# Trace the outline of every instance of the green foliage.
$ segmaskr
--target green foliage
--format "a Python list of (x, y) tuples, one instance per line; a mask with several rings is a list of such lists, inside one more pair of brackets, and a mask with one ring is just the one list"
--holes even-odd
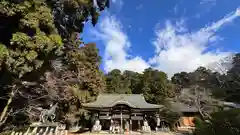
[[(69, 66), (68, 67), (67, 71), (71, 71), (70, 74), (72, 74), (71, 80), (73, 80), (73, 82), (71, 81), (64, 85), (67, 85), (70, 91), (67, 92), (72, 92), (73, 100), (75, 101), (72, 101), (68, 102), (68, 106), (65, 113), (66, 117), (65, 116), (67, 122), (73, 123), (80, 119), (82, 123), (83, 122), (87, 122), (84, 120), (86, 119), (85, 115), (86, 111), (78, 108), (81, 108), (82, 103), (94, 101), (97, 95), (103, 91), (105, 90), (105, 82), (103, 73), (99, 70), (100, 61), (100, 57), (98, 54), (98, 49), (97, 49), (95, 44), (93, 43), (89, 43), (91, 44), (86, 44), (85, 46), (80, 48), (76, 48), (72, 50), (67, 52), (65, 57), (64, 58), (64, 63)], [(67, 97), (68, 100), (71, 97)], [(64, 72), (66, 71), (61, 71)]]
[(142, 85), (143, 87), (142, 82), (142, 74), (136, 73), (138, 72), (128, 71), (124, 71), (123, 73), (123, 77), (126, 83), (128, 83), (128, 88), (132, 91), (130, 92), (136, 94), (140, 94), (144, 93), (142, 91)]
[(143, 86), (142, 90), (144, 94), (145, 99), (149, 102), (152, 103), (159, 104), (163, 103), (165, 99), (173, 96), (174, 94), (174, 92), (170, 83), (167, 79), (167, 77), (166, 73), (156, 70), (149, 68), (150, 69), (146, 69), (143, 74)]
[(176, 85), (176, 87), (175, 92), (178, 93), (182, 90), (181, 89), (186, 87), (189, 86), (190, 81), (189, 74), (186, 72), (180, 72), (182, 73), (177, 73), (172, 76), (171, 78), (171, 82)]
[(240, 72), (239, 68), (240, 60), (239, 62), (240, 55), (238, 52), (233, 58), (232, 66), (234, 66), (226, 73), (228, 74), (220, 74), (216, 72), (213, 72), (203, 67), (199, 67), (198, 69), (193, 72), (187, 73), (183, 72), (181, 73), (177, 73), (173, 76), (171, 80), (175, 85), (175, 89), (177, 93), (182, 91), (180, 90), (183, 88), (188, 88), (194, 86), (192, 85), (197, 85), (203, 88), (208, 89), (208, 91), (212, 93), (214, 97), (223, 100), (240, 103), (239, 98), (240, 94), (239, 92), (240, 76)]
[(8, 57), (9, 53), (5, 45), (1, 44), (0, 45), (0, 66), (1, 66), (5, 58)]
[(220, 90), (222, 90), (222, 94), (221, 98), (223, 98), (228, 101), (235, 102), (236, 102), (240, 103), (240, 91), (239, 93), (240, 89), (239, 90), (240, 82), (240, 73), (239, 73), (236, 71), (235, 73), (229, 72), (228, 75), (224, 76), (223, 84)]
[(109, 93), (119, 93), (124, 94), (122, 93), (129, 94), (131, 93), (136, 94), (141, 94), (143, 93), (145, 98), (148, 102), (153, 103), (159, 104), (164, 102), (165, 99), (173, 96), (174, 94), (174, 88), (175, 86), (167, 79), (167, 75), (163, 72), (149, 68), (145, 70), (143, 74), (138, 73), (131, 71), (124, 71), (122, 74), (120, 70), (116, 69), (113, 70), (106, 75), (105, 74), (107, 90), (104, 92)]
[(48, 0), (48, 5), (52, 8), (54, 15), (55, 19), (56, 17), (55, 23), (58, 30), (58, 31), (64, 40), (64, 42), (70, 43), (71, 42), (70, 38), (74, 32), (82, 32), (83, 28), (84, 22), (89, 20), (89, 18), (94, 26), (95, 26), (97, 22), (101, 11), (105, 9), (105, 7), (109, 7), (109, 0), (76, 0), (60, 1), (50, 0), (49, 2)]
[(211, 125), (210, 123), (207, 123), (201, 119), (197, 117), (195, 117), (193, 122), (194, 122), (196, 128), (194, 132), (195, 135), (215, 135), (214, 131), (212, 130)]
[(169, 109), (165, 109), (161, 111), (160, 112), (161, 119), (162, 119), (167, 122), (172, 124), (173, 125), (178, 121), (181, 115), (181, 113), (180, 112), (176, 112)]
[(58, 35), (56, 27), (54, 25), (54, 21), (51, 9), (47, 5), (46, 1), (31, 1), (25, 0), (21, 2), (17, 3), (12, 2), (4, 0), (0, 2), (0, 7), (4, 7), (0, 12), (1, 16), (0, 19), (4, 28), (0, 33), (1, 36), (0, 41), (8, 54), (6, 57), (1, 57), (2, 64), (6, 65), (6, 69), (15, 76), (22, 77), (27, 73), (40, 68), (44, 61), (48, 59), (51, 52), (57, 50), (63, 45), (61, 37)]
[(76, 50), (70, 51), (67, 56), (68, 63), (69, 61), (70, 63), (70, 69), (72, 69), (79, 74), (77, 75), (81, 77), (82, 86), (80, 86), (80, 89), (83, 90), (90, 92), (90, 95), (95, 96), (99, 94), (97, 93), (104, 91), (105, 89), (105, 82), (103, 74), (99, 71), (100, 61), (100, 57), (98, 54), (98, 49), (97, 49), (95, 44), (91, 43), (92, 44), (88, 44), (83, 47)]
[(75, 85), (71, 86), (71, 88), (72, 92), (73, 90), (73, 95), (77, 97), (80, 102), (83, 103), (88, 102), (92, 100), (91, 97), (90, 93), (89, 92), (89, 91), (84, 90), (80, 90), (80, 89), (79, 85)]
[[(14, 100), (11, 105), (15, 112), (23, 110), (25, 106), (40, 105), (46, 107), (52, 102), (60, 102), (62, 108), (64, 108), (63, 115), (69, 114), (76, 115), (74, 112), (79, 112), (78, 108), (80, 103), (91, 101), (101, 92), (114, 93), (134, 93), (138, 94), (143, 93), (147, 101), (151, 103), (161, 104), (168, 98), (172, 98), (177, 94), (181, 93), (182, 88), (188, 88), (194, 86), (199, 86), (213, 93), (213, 96), (230, 101), (240, 102), (239, 83), (240, 77), (239, 62), (240, 54), (235, 55), (232, 68), (227, 75), (220, 75), (200, 66), (196, 71), (189, 73), (183, 72), (175, 74), (172, 78), (170, 82), (167, 78), (166, 73), (149, 68), (145, 70), (142, 74), (130, 71), (126, 71), (114, 70), (105, 75), (99, 70), (101, 60), (96, 47), (94, 43), (87, 44), (83, 47), (79, 47), (80, 44), (84, 44), (79, 38), (85, 23), (90, 20), (93, 25), (96, 25), (101, 11), (109, 6), (109, 0), (64, 0), (60, 1), (54, 0), (20, 0), (18, 1), (0, 0), (0, 72), (3, 79), (0, 83), (3, 92), (1, 96), (7, 97), (10, 92), (15, 92)], [(169, 121), (174, 122), (178, 117), (177, 113), (166, 111), (162, 112)], [(233, 124), (238, 117), (233, 118), (229, 116), (226, 122), (232, 127), (236, 126)], [(33, 85), (24, 84), (24, 82), (32, 81)], [(54, 65), (53, 61), (60, 61), (60, 64)], [(45, 97), (38, 100), (31, 100), (39, 97)], [(198, 125), (207, 125), (204, 121)], [(209, 128), (209, 126), (203, 126), (202, 129)], [(221, 122), (214, 119), (213, 123)], [(233, 115), (228, 112), (224, 112), (224, 114)], [(212, 117), (221, 117), (216, 115)], [(7, 101), (3, 100), (3, 104)], [(70, 117), (75, 118), (75, 116)]]
[(230, 110), (217, 112), (212, 114), (212, 119), (208, 121), (203, 121), (200, 119), (199, 118), (195, 119), (196, 127), (195, 134), (198, 135), (238, 135), (240, 132), (240, 109), (232, 109)]
[[(6, 114), (10, 113), (10, 111), (17, 112), (13, 115), (9, 114), (12, 120), (21, 113), (31, 120), (36, 120), (37, 113), (30, 107), (47, 107), (54, 102), (58, 102), (62, 110), (58, 111), (64, 116), (60, 116), (61, 120), (65, 119), (64, 115), (74, 112), (76, 108), (78, 109), (81, 103), (91, 100), (100, 92), (105, 89), (105, 82), (103, 73), (99, 70), (100, 60), (97, 49), (95, 45), (87, 45), (81, 48), (78, 46), (82, 43), (79, 38), (79, 33), (81, 33), (85, 23), (90, 19), (93, 25), (96, 25), (100, 12), (109, 6), (109, 0), (69, 0), (65, 1), (51, 0), (0, 0), (0, 7), (0, 68), (1, 78), (5, 78), (0, 83), (2, 90), (1, 97), (7, 97), (10, 92), (14, 92), (14, 99)], [(0, 107), (4, 109), (5, 99), (0, 99), (2, 103)], [(0, 121), (0, 129), (7, 125)]]
[[(75, 41), (79, 38), (71, 39), (71, 36), (75, 33), (82, 32), (84, 22), (88, 21), (91, 16), (93, 25), (96, 25), (101, 10), (110, 5), (108, 0), (96, 0), (95, 5), (93, 0), (70, 0), (66, 1), (44, 0), (28, 0), (14, 1), (2, 0), (0, 3), (0, 18), (1, 22), (0, 31), (0, 41), (1, 45), (1, 49), (5, 48), (5, 50), (9, 55), (2, 57), (0, 54), (0, 59), (1, 65), (4, 64), (11, 74), (20, 78), (26, 74), (36, 70), (41, 70), (44, 63), (46, 63), (55, 57), (59, 57), (60, 50), (65, 52), (70, 49), (72, 49), (68, 47), (75, 45)], [(76, 46), (77, 48), (79, 44)]]
[(204, 122), (201, 118), (197, 117), (195, 117), (193, 121), (197, 129), (203, 129), (204, 127)]
[(130, 84), (131, 86), (130, 81), (126, 74), (122, 75), (121, 71), (117, 69), (114, 69), (105, 76), (106, 80), (107, 90), (104, 92), (109, 93), (114, 93), (125, 94), (129, 94), (131, 93)]

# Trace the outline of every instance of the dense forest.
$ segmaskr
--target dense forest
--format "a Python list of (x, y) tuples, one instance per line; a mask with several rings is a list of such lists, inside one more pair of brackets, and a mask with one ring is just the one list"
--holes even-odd
[(240, 68), (238, 67), (240, 63), (239, 58), (240, 58), (240, 54), (236, 54), (233, 58), (233, 67), (228, 70), (226, 74), (222, 74), (213, 71), (204, 67), (200, 67), (193, 72), (183, 72), (177, 73), (172, 76), (169, 81), (167, 74), (161, 71), (150, 68), (146, 69), (143, 73), (138, 73), (131, 71), (126, 71), (122, 72), (117, 69), (115, 69), (105, 75), (106, 85), (106, 93), (131, 93), (136, 94), (143, 93), (148, 102), (159, 104), (163, 103), (166, 99), (175, 97), (180, 95), (184, 89), (192, 89), (198, 87), (199, 90), (204, 89), (209, 92), (212, 97), (217, 99), (226, 101), (240, 103), (240, 92), (238, 88), (240, 84), (239, 79)]
[(175, 123), (182, 114), (178, 111), (175, 110), (168, 105), (173, 102), (182, 103), (188, 106), (195, 106), (201, 115), (198, 119), (198, 116), (194, 121), (196, 125), (196, 129), (195, 131), (196, 135), (223, 135), (228, 134), (235, 135), (239, 135), (240, 127), (239, 128), (240, 120), (240, 109), (233, 109), (226, 111), (221, 111), (224, 102), (240, 103), (240, 92), (239, 88), (240, 82), (239, 74), (240, 54), (238, 53), (232, 57), (232, 68), (228, 70), (225, 74), (218, 73), (204, 67), (200, 67), (193, 72), (182, 72), (174, 74), (169, 80), (166, 73), (151, 68), (145, 69), (144, 73), (138, 73), (130, 71), (125, 71), (121, 73), (121, 71), (117, 69), (113, 70), (105, 75), (106, 85), (106, 93), (131, 93), (136, 94), (143, 93), (147, 102), (157, 104), (163, 104), (169, 108), (160, 112), (161, 118), (170, 123)]
[[(95, 26), (102, 11), (109, 6), (109, 0), (64, 0), (60, 1), (54, 0), (1, 0), (0, 5), (0, 87), (0, 131), (3, 131), (18, 128), (23, 128), (32, 122), (37, 121), (42, 108), (47, 108), (54, 103), (59, 103), (59, 110), (57, 116), (57, 120), (64, 123), (73, 123), (79, 120), (86, 120), (86, 117), (81, 117), (87, 112), (80, 107), (82, 103), (93, 101), (99, 93), (117, 93), (136, 94), (143, 93), (146, 99), (149, 103), (162, 104), (166, 104), (169, 99), (190, 104), (194, 97), (198, 97), (203, 94), (201, 103), (209, 104), (216, 100), (236, 102), (240, 103), (240, 92), (239, 88), (240, 82), (240, 60), (239, 62), (240, 54), (236, 54), (233, 60), (233, 68), (228, 71), (227, 74), (219, 74), (203, 67), (200, 67), (193, 72), (188, 73), (186, 72), (176, 73), (170, 80), (166, 73), (151, 68), (147, 69), (142, 73), (127, 71), (122, 72), (117, 69), (105, 74), (99, 68), (101, 60), (97, 49), (95, 43), (83, 43), (80, 37), (85, 23), (91, 23)], [(184, 97), (184, 93), (187, 88), (188, 96), (192, 94), (192, 97)], [(206, 96), (209, 100), (205, 100)]]

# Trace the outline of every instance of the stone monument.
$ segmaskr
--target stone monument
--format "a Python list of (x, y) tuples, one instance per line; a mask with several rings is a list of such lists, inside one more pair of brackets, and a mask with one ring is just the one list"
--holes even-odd
[(54, 122), (55, 118), (56, 118), (56, 114), (55, 113), (58, 106), (57, 102), (56, 104), (52, 106), (52, 104), (49, 110), (47, 109), (42, 109), (40, 116), (40, 117), (39, 121), (43, 123), (46, 123), (47, 121), (50, 122)]
[(39, 122), (35, 122), (31, 124), (27, 131), (24, 133), (15, 132), (13, 131), (11, 135), (17, 135), (21, 134), (26, 135), (63, 135), (67, 133), (65, 133), (66, 125), (55, 122), (56, 114), (56, 110), (58, 106), (57, 102), (55, 105), (50, 105), (52, 106), (48, 109), (41, 109), (41, 113), (39, 117)]
[(142, 132), (145, 133), (150, 133), (151, 132), (151, 128), (148, 124), (147, 120), (144, 120), (142, 128)]
[(92, 132), (96, 132), (99, 133), (101, 131), (102, 127), (98, 118), (97, 120), (96, 118), (95, 122), (94, 126), (93, 124)]
[(161, 121), (159, 115), (156, 115), (156, 129), (155, 127), (156, 133), (159, 129)]

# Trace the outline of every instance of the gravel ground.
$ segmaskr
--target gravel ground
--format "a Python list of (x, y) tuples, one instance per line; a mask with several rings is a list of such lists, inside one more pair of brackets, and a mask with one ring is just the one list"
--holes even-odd
[[(134, 132), (130, 133), (125, 133), (124, 135), (184, 135), (180, 133), (168, 132), (159, 132), (155, 133), (157, 132), (153, 132), (150, 134), (142, 134), (139, 132)], [(86, 132), (81, 134), (90, 135), (121, 135), (123, 134), (115, 134), (103, 133), (105, 132), (101, 133), (94, 133)]]

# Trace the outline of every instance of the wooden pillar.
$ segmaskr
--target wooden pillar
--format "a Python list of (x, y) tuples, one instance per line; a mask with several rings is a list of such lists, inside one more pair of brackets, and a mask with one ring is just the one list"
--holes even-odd
[(138, 122), (138, 129), (141, 130), (141, 124), (139, 119)]
[(97, 118), (101, 126), (100, 114), (100, 111), (98, 111), (98, 112), (97, 116), (98, 114)]
[(132, 131), (132, 118), (131, 120), (132, 113), (130, 109), (130, 114), (129, 127), (129, 131)]
[(112, 109), (111, 107), (109, 111), (110, 115), (110, 119), (109, 132), (111, 133), (112, 132), (113, 120), (113, 114)]
[(156, 128), (155, 126), (156, 132), (160, 126), (161, 120), (160, 121), (160, 116), (157, 112), (156, 117)]
[(132, 119), (130, 117), (130, 123), (129, 121), (130, 125), (129, 131), (132, 131)]
[(97, 113), (97, 117), (99, 120), (100, 111), (98, 111)]
[(121, 123), (120, 121), (121, 125), (121, 133), (123, 130), (123, 125), (122, 112), (122, 106), (120, 111)]

